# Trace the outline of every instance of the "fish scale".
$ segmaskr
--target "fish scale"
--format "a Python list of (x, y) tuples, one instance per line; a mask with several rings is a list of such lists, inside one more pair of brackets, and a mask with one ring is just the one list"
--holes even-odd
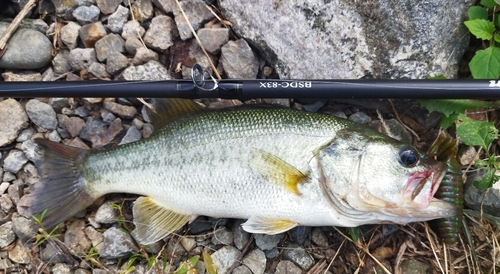
[(51, 227), (65, 220), (91, 204), (101, 195), (117, 192), (144, 195), (135, 201), (133, 208), (135, 229), (133, 235), (141, 244), (153, 243), (178, 229), (198, 215), (248, 219), (242, 226), (247, 232), (273, 234), (280, 233), (299, 225), (318, 226), (334, 225), (351, 227), (371, 223), (405, 223), (452, 216), (456, 213), (455, 205), (432, 198), (444, 175), (444, 164), (431, 159), (409, 146), (356, 123), (324, 114), (318, 114), (283, 108), (257, 107), (242, 107), (223, 110), (203, 110), (191, 101), (175, 99), (154, 102), (155, 110), (149, 115), (159, 129), (151, 138), (120, 146), (104, 151), (87, 151), (40, 139), (36, 140), (43, 157), (35, 162), (41, 178), (29, 196), (28, 212), (37, 216), (46, 210), (44, 225)]

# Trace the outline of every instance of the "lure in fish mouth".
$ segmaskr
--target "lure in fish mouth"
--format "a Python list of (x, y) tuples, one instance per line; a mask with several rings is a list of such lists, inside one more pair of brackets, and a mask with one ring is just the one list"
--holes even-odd
[(404, 190), (403, 196), (413, 201), (415, 206), (420, 208), (424, 208), (428, 207), (431, 202), (434, 198), (434, 194), (436, 193), (443, 178), (445, 174), (444, 169), (441, 165), (434, 165), (431, 169), (422, 171), (416, 171), (409, 174), (408, 178), (408, 182)]
[(335, 226), (352, 227), (364, 224), (389, 223), (406, 223), (453, 216), (456, 212), (455, 205), (433, 198), (443, 176), (443, 164), (426, 157), (414, 148), (353, 122), (324, 114), (310, 113), (290, 109), (250, 107), (208, 112), (189, 100), (168, 99), (159, 104), (150, 117), (158, 130), (151, 138), (113, 148), (106, 151), (87, 151), (40, 139), (35, 140), (40, 150), (41, 158), (35, 161), (40, 178), (31, 194), (23, 196), (24, 201), (19, 203), (21, 207), (26, 207), (27, 215), (44, 215), (43, 223), (46, 228), (54, 227), (89, 206), (99, 197), (108, 193), (130, 193), (143, 195), (134, 202), (133, 210), (135, 229), (132, 234), (141, 244), (151, 244), (165, 237), (200, 215), (219, 217), (248, 219), (242, 226), (247, 232), (277, 234), (298, 226)]

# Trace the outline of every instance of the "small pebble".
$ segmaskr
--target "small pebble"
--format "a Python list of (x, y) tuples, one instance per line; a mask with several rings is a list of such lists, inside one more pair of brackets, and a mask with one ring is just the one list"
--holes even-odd
[(100, 9), (96, 6), (94, 5), (90, 5), (92, 6), (80, 6), (73, 11), (73, 17), (77, 20), (80, 25), (83, 25), (91, 23), (96, 22), (99, 20)]
[(303, 273), (301, 269), (292, 262), (288, 260), (283, 260), (279, 262), (276, 268), (275, 274), (301, 274)]
[(9, 259), (16, 263), (21, 264), (28, 264), (31, 262), (31, 258), (29, 254), (30, 251), (21, 240), (17, 240), (15, 246), (10, 250), (8, 255)]
[(294, 243), (290, 243), (283, 251), (283, 258), (287, 260), (289, 260), (293, 262), (301, 268), (306, 271), (310, 269), (314, 264), (314, 261), (304, 248)]
[(61, 41), (67, 46), (69, 50), (76, 48), (79, 35), (79, 30), (81, 27), (80, 25), (74, 22), (70, 21), (66, 25), (62, 27), (60, 34)]
[(56, 114), (54, 110), (51, 106), (36, 99), (33, 99), (28, 101), (26, 105), (26, 111), (32, 122), (38, 126), (46, 130), (55, 130), (57, 126), (57, 121)]
[(121, 36), (126, 40), (133, 37), (137, 38), (143, 36), (145, 32), (145, 29), (141, 26), (139, 22), (134, 20), (131, 20), (127, 22), (123, 25)]
[(224, 227), (220, 228), (218, 228), (213, 235), (211, 240), (213, 244), (218, 245), (231, 245), (233, 242), (233, 238), (234, 240), (233, 234), (231, 231)]
[(110, 202), (106, 202), (99, 207), (96, 213), (94, 218), (96, 222), (104, 224), (111, 224), (116, 222), (118, 218), (119, 213), (117, 209), (112, 207)]
[[(121, 0), (97, 0), (95, 1), (100, 10), (103, 14), (109, 14), (118, 12), (121, 9), (119, 8), (125, 9), (127, 9), (120, 5), (120, 3), (123, 1)], [(108, 20), (109, 22), (109, 18), (108, 16)], [(111, 14), (110, 17), (112, 16)]]
[(272, 249), (276, 247), (283, 237), (283, 234), (272, 235), (262, 234), (254, 234), (254, 237), (256, 245), (262, 250), (268, 250)]
[(100, 254), (101, 258), (106, 259), (118, 259), (129, 256), (133, 254), (138, 252), (138, 249), (135, 245), (130, 235), (126, 233), (120, 229), (115, 227), (110, 227), (112, 228), (107, 229), (103, 234), (104, 239), (102, 245), (102, 250)]
[(105, 29), (101, 22), (96, 22), (88, 24), (87, 24), (83, 26), (79, 29), (79, 36), (80, 38), (83, 42), (86, 48), (93, 48), (96, 42), (102, 38), (107, 34)]
[(172, 29), (176, 26), (173, 20), (169, 16), (163, 15), (154, 17), (152, 21), (150, 27), (146, 33), (144, 37), (144, 41), (146, 45), (150, 48), (155, 49), (161, 51), (166, 51), (169, 47), (173, 45), (173, 40), (174, 38), (172, 34)]
[(123, 118), (130, 119), (134, 118), (134, 117), (137, 113), (136, 107), (126, 106), (110, 101), (105, 101), (103, 106), (108, 110), (113, 113)]
[(16, 149), (12, 149), (4, 160), (4, 167), (3, 165), (4, 170), (10, 172), (14, 174), (18, 172), (28, 161), (28, 159), (22, 151)]
[(217, 266), (217, 273), (220, 274), (226, 274), (229, 269), (236, 260), (240, 254), (241, 253), (239, 250), (232, 246), (224, 246), (224, 247), (218, 250), (211, 255), (212, 259), (214, 265)]
[(89, 67), (92, 63), (97, 62), (96, 54), (94, 48), (78, 48), (71, 50), (69, 55), (68, 56), (68, 60), (71, 66), (74, 71), (80, 71), (85, 69)]
[(196, 241), (192, 238), (186, 237), (182, 237), (180, 240), (180, 242), (184, 249), (188, 252), (190, 252), (192, 249), (196, 247)]
[(4, 248), (8, 246), (14, 242), (16, 237), (14, 232), (13, 229), (13, 225), (10, 221), (0, 225), (0, 248)]
[(96, 56), (98, 60), (102, 62), (106, 60), (110, 55), (117, 53), (121, 53), (125, 51), (124, 44), (125, 46), (125, 42), (119, 35), (112, 33), (111, 33), (96, 42), (95, 45)]
[(252, 251), (247, 255), (243, 258), (243, 264), (247, 266), (254, 274), (263, 274), (266, 266), (266, 257), (263, 251), (259, 249), (255, 249)]
[(10, 143), (16, 139), (20, 131), (28, 126), (28, 117), (25, 111), (19, 102), (13, 99), (7, 99), (0, 102), (0, 117), (4, 117), (0, 121), (0, 147), (4, 146)]
[(140, 131), (134, 126), (132, 126), (128, 128), (124, 136), (119, 144), (120, 145), (121, 145), (137, 141), (141, 139), (142, 135)]
[(66, 231), (64, 235), (64, 244), (75, 253), (78, 255), (83, 256), (88, 253), (89, 249), (91, 248), (92, 244), (85, 234), (84, 232), (85, 224), (85, 220), (77, 219), (68, 225)]
[(133, 65), (140, 65), (148, 62), (152, 60), (157, 61), (159, 60), (159, 57), (157, 53), (152, 50), (142, 47), (136, 48), (136, 52), (132, 61)]
[(123, 54), (118, 52), (114, 52), (108, 56), (106, 64), (108, 74), (114, 75), (118, 73), (124, 69), (128, 66), (128, 58), (124, 55)]
[(349, 120), (353, 121), (360, 124), (366, 124), (371, 121), (371, 119), (365, 112), (359, 111), (349, 116)]
[(259, 65), (258, 60), (253, 51), (248, 44), (244, 39), (240, 39), (235, 41), (230, 41), (224, 45), (221, 49), (221, 56), (220, 61), (229, 79), (254, 79), (257, 77), (258, 69)]
[(38, 227), (35, 224), (32, 218), (29, 219), (20, 215), (16, 213), (14, 213), (12, 217), (13, 230), (16, 235), (22, 242), (26, 242), (33, 238), (33, 236), (37, 234)]
[(97, 62), (93, 62), (88, 69), (89, 77), (91, 80), (93, 76), (94, 78), (102, 80), (109, 79), (110, 79), (111, 76), (107, 71), (106, 65)]
[(143, 22), (149, 20), (153, 15), (154, 10), (153, 7), (151, 0), (135, 0), (131, 7), (131, 11), (134, 15), (134, 18), (140, 22)]
[[(115, 12), (111, 14), (108, 18), (107, 25), (106, 25), (111, 32), (119, 34), (121, 33), (124, 25), (128, 18), (129, 14), (129, 10), (126, 8), (120, 5), (118, 5), (118, 7)], [(107, 3), (112, 1), (106, 0), (98, 0), (98, 4), (99, 2), (103, 2)], [(106, 13), (106, 12), (101, 9), (102, 13)]]

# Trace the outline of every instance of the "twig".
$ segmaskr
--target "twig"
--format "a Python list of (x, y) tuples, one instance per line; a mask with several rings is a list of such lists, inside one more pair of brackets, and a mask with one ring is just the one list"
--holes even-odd
[(408, 126), (404, 123), (402, 121), (398, 113), (395, 108), (394, 104), (393, 104), (392, 100), (388, 100), (391, 106), (398, 121), (409, 131), (414, 135), (417, 141), (421, 140), (420, 139), (417, 133), (416, 133)]
[(351, 239), (337, 228), (335, 227), (333, 227), (336, 231), (346, 239), (352, 243), (358, 248), (373, 259), (377, 265), (381, 267), (384, 271), (386, 273), (390, 274), (391, 272), (376, 258), (369, 252), (369, 250), (363, 247), (359, 244)]
[(194, 29), (186, 15), (178, 0), (175, 0), (176, 3), (183, 16), (184, 19), (187, 23), (192, 33), (201, 49), (206, 56), (217, 79), (222, 79), (218, 71), (202, 44)]
[(439, 260), (439, 258), (436, 253), (434, 244), (429, 232), (429, 228), (427, 223), (425, 223), (424, 228), (425, 226), (425, 231), (430, 244), (431, 245), (431, 249), (436, 259), (436, 261), (442, 273), (446, 273), (445, 272), (443, 269)]
[(323, 274), (326, 274), (336, 258), (340, 251), (344, 243), (345, 243), (346, 239), (344, 239), (339, 247), (336, 252), (334, 256), (331, 260), (324, 272)]
[(240, 254), (235, 261), (231, 266), (227, 272), (228, 273), (232, 273), (233, 270), (242, 263), (242, 260), (244, 256), (248, 253), (248, 251), (252, 245), (254, 237), (254, 236), (252, 233), (247, 243)]
[(29, 0), (23, 8), (9, 25), (6, 31), (5, 31), (0, 39), (0, 58), (2, 57), (5, 52), (7, 48), (7, 42), (15, 31), (19, 25), (21, 21), (33, 7), (34, 7), (37, 0)]

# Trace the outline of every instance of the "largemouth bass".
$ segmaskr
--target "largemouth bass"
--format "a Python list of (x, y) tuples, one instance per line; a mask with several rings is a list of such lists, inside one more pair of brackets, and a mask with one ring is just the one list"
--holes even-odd
[(455, 205), (433, 198), (446, 172), (444, 163), (428, 158), (414, 148), (356, 123), (324, 114), (310, 113), (286, 108), (244, 107), (222, 110), (205, 110), (190, 100), (171, 99), (163, 100), (152, 114), (155, 124), (161, 126), (151, 138), (101, 151), (88, 151), (37, 138), (41, 158), (35, 162), (40, 178), (28, 199), (28, 213), (38, 215), (45, 211), (43, 222), (47, 228), (53, 227), (89, 206), (99, 197), (108, 193), (130, 193), (143, 195), (134, 202), (133, 209), (135, 229), (132, 234), (141, 244), (154, 243), (201, 215), (216, 217), (248, 219), (242, 225), (243, 229), (252, 233), (278, 234), (297, 226), (334, 226), (353, 227), (365, 224), (386, 223), (406, 223), (453, 216), (456, 212)]

